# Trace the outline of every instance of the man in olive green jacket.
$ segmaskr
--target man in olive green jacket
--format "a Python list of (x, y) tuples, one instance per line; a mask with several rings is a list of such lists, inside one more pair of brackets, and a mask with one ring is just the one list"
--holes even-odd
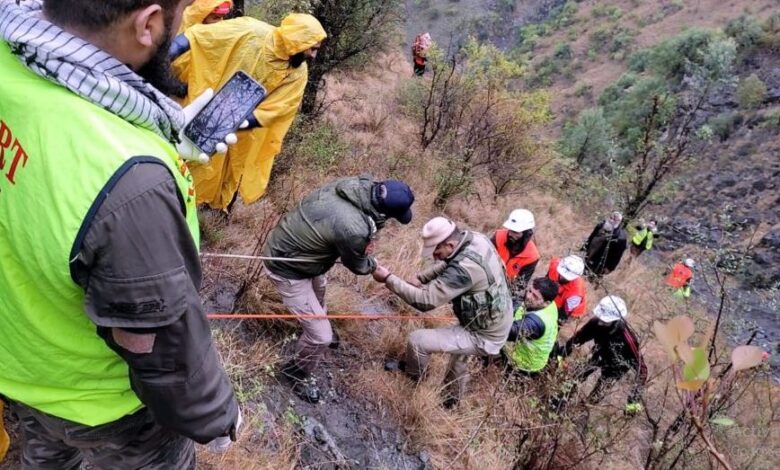
[(423, 227), (422, 234), (424, 243), (423, 256), (432, 256), (440, 262), (416, 276), (422, 287), (417, 287), (390, 273), (388, 269), (380, 265), (373, 273), (374, 280), (385, 283), (386, 287), (418, 310), (429, 311), (450, 301), (460, 325), (445, 328), (416, 330), (410, 334), (405, 361), (388, 361), (386, 368), (403, 370), (416, 381), (425, 371), (431, 352), (446, 352), (452, 354), (445, 380), (446, 385), (444, 406), (451, 409), (462, 397), (468, 382), (467, 360), (470, 355), (488, 356), (498, 354), (506, 341), (512, 324), (512, 305), (502, 263), (491, 241), (483, 235), (472, 231), (460, 231), (452, 221), (442, 217), (435, 217)]
[(339, 179), (316, 190), (303, 199), (293, 211), (289, 212), (271, 232), (262, 254), (269, 257), (295, 259), (299, 261), (265, 261), (269, 276), (282, 296), (283, 302), (291, 313), (322, 316), (323, 320), (306, 318), (299, 319), (304, 329), (296, 345), (295, 357), (283, 369), (284, 375), (293, 381), (295, 392), (303, 399), (316, 403), (320, 397), (319, 391), (312, 382), (311, 375), (328, 346), (333, 342), (333, 330), (326, 318), (327, 311), (325, 301), (326, 274), (340, 257), (343, 266), (359, 276), (372, 273), (377, 265), (372, 255), (376, 232), (383, 228), (388, 218), (394, 218), (403, 224), (408, 224), (412, 217), (411, 206), (414, 201), (414, 194), (406, 183), (396, 180), (374, 181), (370, 176)]

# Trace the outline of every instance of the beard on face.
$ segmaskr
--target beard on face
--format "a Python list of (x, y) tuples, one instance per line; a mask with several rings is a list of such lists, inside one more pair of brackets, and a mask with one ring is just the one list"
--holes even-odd
[(299, 67), (305, 62), (306, 62), (306, 58), (303, 52), (300, 52), (290, 57), (289, 61), (291, 66), (294, 68), (298, 68)]
[(172, 19), (171, 22), (166, 22), (165, 30), (161, 40), (155, 52), (148, 62), (141, 67), (137, 73), (156, 89), (168, 96), (183, 98), (187, 96), (187, 85), (183, 82), (176, 78), (173, 72), (171, 61), (168, 55), (172, 40)]

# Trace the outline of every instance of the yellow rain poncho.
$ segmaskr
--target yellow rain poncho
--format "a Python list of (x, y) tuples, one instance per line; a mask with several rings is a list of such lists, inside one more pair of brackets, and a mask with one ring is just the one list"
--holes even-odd
[(233, 5), (232, 0), (196, 0), (184, 10), (180, 27), (178, 32), (179, 34), (197, 24), (202, 24), (208, 15), (218, 6), (226, 1)]
[(195, 25), (185, 32), (192, 48), (173, 63), (177, 77), (188, 84), (188, 95), (182, 104), (186, 105), (208, 88), (220, 89), (238, 69), (246, 72), (266, 88), (267, 96), (255, 111), (254, 116), (262, 127), (238, 133), (239, 141), (224, 155), (217, 155), (207, 164), (190, 163), (190, 168), (194, 179), (198, 203), (205, 203), (214, 208), (223, 209), (230, 203), (237, 190), (245, 203), (253, 203), (265, 193), (274, 159), (281, 149), (282, 142), (296, 114), (302, 99), (308, 76), (306, 62), (294, 69), (289, 62), (290, 57), (306, 50), (323, 40), (327, 36), (319, 22), (310, 14), (291, 14), (284, 19), (279, 28), (249, 17), (244, 17), (209, 25)]

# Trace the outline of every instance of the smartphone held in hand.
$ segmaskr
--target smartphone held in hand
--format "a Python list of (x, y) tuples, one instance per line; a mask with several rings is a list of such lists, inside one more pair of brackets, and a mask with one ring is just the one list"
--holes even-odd
[(265, 97), (266, 91), (264, 87), (243, 71), (238, 71), (230, 79), (213, 97), (208, 103), (186, 126), (184, 130), (184, 135), (194, 146), (207, 155), (215, 154), (218, 143), (223, 142), (227, 135), (236, 131), (242, 122), (246, 120)]

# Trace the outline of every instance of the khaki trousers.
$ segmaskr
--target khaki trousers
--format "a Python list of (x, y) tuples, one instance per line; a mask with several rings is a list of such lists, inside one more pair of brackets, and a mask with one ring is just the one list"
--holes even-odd
[(296, 280), (285, 278), (269, 272), (269, 277), (281, 295), (284, 305), (291, 314), (320, 315), (323, 319), (298, 318), (298, 322), (302, 323), (303, 331), (296, 344), (294, 363), (309, 374), (316, 368), (325, 352), (333, 339), (333, 333), (331, 325), (327, 318), (327, 311), (324, 300), (327, 281), (324, 275), (308, 279)]
[(484, 356), (488, 355), (481, 346), (483, 342), (476, 334), (460, 326), (453, 326), (448, 328), (414, 330), (410, 335), (408, 342), (406, 354), (406, 373), (415, 378), (419, 378), (425, 371), (430, 358), (430, 353), (450, 353), (451, 357), (445, 378), (445, 399), (450, 398), (461, 399), (465, 392), (470, 376), (468, 369), (468, 356)]

